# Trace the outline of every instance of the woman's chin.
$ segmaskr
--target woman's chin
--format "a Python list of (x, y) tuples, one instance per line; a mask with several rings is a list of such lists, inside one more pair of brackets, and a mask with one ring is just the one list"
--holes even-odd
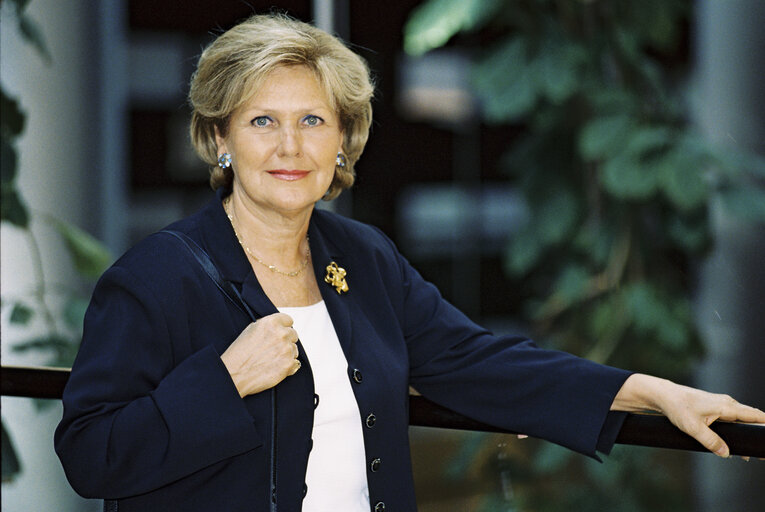
[(301, 194), (297, 195), (290, 195), (280, 198), (274, 197), (270, 204), (272, 208), (276, 211), (295, 214), (304, 212), (313, 209), (317, 202), (321, 199), (323, 195), (309, 194)]

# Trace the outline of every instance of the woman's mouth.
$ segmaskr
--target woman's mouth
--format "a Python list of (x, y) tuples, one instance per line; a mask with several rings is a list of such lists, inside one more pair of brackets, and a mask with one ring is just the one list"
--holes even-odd
[(296, 170), (276, 169), (267, 171), (270, 175), (278, 179), (286, 181), (294, 181), (303, 178), (308, 175), (310, 171), (306, 170)]

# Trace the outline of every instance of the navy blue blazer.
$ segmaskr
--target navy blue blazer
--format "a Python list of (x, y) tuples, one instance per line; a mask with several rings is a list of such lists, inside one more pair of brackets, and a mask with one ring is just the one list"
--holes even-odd
[[(156, 233), (126, 253), (99, 280), (86, 315), (82, 344), (63, 396), (64, 416), (55, 434), (55, 447), (72, 487), (82, 496), (115, 500), (119, 511), (267, 511), (270, 501), (271, 404), (269, 391), (241, 399), (219, 356), (251, 320), (226, 299), (179, 240), (165, 233)], [(621, 418), (607, 411), (628, 373), (558, 352), (539, 349), (528, 338), (496, 337), (458, 312), (400, 256), (392, 242), (376, 228), (318, 209), (312, 215), (309, 232), (315, 274), (348, 363), (348, 376), (357, 400), (363, 429), (372, 510), (416, 511), (408, 441), (408, 393), (410, 385), (435, 402), (486, 423), (543, 438), (590, 456), (611, 449)], [(299, 345), (302, 369), (277, 385), (276, 498), (280, 512), (299, 512), (306, 490), (304, 482), (316, 402), (310, 363)], [(220, 204), (221, 193), (202, 211), (170, 227), (187, 234), (208, 252), (223, 276), (237, 287), (250, 307), (261, 317), (277, 311), (263, 292)], [(339, 294), (323, 279), (332, 260), (347, 270), (348, 293)]]

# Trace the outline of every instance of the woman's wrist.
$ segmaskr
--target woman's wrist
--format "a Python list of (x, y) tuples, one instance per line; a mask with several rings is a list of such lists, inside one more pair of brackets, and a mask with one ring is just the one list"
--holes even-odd
[(663, 402), (672, 396), (674, 390), (678, 385), (668, 380), (644, 374), (636, 373), (627, 378), (611, 404), (611, 410), (619, 411), (636, 412), (649, 410), (664, 413), (666, 408)]

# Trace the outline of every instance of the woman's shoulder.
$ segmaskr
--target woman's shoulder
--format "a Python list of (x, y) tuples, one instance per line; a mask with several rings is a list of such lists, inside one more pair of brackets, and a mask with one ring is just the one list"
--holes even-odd
[(317, 209), (314, 213), (313, 221), (317, 229), (321, 231), (322, 235), (339, 247), (348, 246), (359, 248), (365, 247), (369, 248), (376, 247), (393, 248), (393, 243), (382, 230), (374, 226), (327, 210)]
[(107, 273), (118, 271), (126, 272), (149, 283), (154, 282), (166, 281), (175, 277), (181, 277), (190, 270), (188, 250), (182, 242), (170, 232), (182, 233), (192, 239), (201, 244), (200, 226), (204, 212), (197, 212), (189, 217), (176, 221), (161, 229), (144, 237), (127, 250), (112, 266)]
[(382, 277), (383, 282), (393, 283), (406, 281), (405, 275), (409, 266), (391, 239), (380, 229), (372, 225), (348, 218), (341, 215), (323, 210), (316, 210), (313, 222), (312, 246), (314, 241), (313, 234), (320, 234), (322, 242), (329, 253), (335, 254), (343, 260), (338, 260), (338, 264), (344, 264), (350, 271), (351, 267), (357, 266), (365, 268), (367, 272), (374, 272)]

